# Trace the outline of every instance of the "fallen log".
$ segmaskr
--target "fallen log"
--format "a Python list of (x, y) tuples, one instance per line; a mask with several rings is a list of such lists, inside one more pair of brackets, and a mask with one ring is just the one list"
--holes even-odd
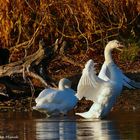
[(37, 51), (31, 55), (24, 57), (22, 60), (14, 62), (0, 66), (0, 78), (7, 77), (11, 77), (16, 74), (22, 74), (23, 80), (26, 81), (27, 79), (27, 77), (35, 78), (36, 79), (40, 82), (43, 87), (48, 87), (48, 85), (44, 79), (36, 73), (33, 71), (32, 71), (34, 66), (39, 64), (45, 56), (45, 52), (42, 44), (44, 43), (41, 40), (39, 43), (39, 47)]

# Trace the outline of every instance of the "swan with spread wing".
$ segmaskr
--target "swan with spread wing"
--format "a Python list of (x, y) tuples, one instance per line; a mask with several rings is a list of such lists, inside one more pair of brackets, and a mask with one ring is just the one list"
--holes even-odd
[(124, 75), (122, 72), (113, 61), (111, 53), (113, 49), (120, 49), (123, 47), (124, 47), (120, 42), (116, 40), (112, 40), (106, 45), (104, 53), (105, 57), (105, 61), (98, 76), (97, 77), (96, 72), (94, 66), (95, 65), (93, 61), (94, 60), (89, 60), (86, 64), (84, 69), (80, 80), (78, 84), (76, 97), (77, 96), (80, 100), (82, 97), (86, 97), (86, 99), (92, 100), (94, 103), (89, 110), (89, 111), (82, 113), (75, 113), (85, 118), (101, 118), (107, 115), (113, 106), (116, 100), (116, 99), (120, 94), (122, 90), (123, 86), (125, 86), (129, 88), (139, 88), (140, 86), (140, 84), (133, 81)]

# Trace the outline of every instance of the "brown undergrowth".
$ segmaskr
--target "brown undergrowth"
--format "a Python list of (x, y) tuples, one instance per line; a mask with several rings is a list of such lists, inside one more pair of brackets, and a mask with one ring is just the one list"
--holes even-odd
[(79, 47), (82, 45), (84, 48), (89, 47), (93, 47), (97, 43), (104, 43), (109, 39), (116, 37), (121, 33), (127, 35), (128, 33), (131, 34), (132, 29), (137, 25), (139, 13), (137, 9), (137, 1), (131, 0), (118, 0), (114, 1), (110, 0), (104, 1), (106, 0), (100, 0), (96, 1), (92, 0), (87, 1), (79, 0), (76, 1), (72, 0), (60, 0), (62, 1), (54, 0), (28, 0), (30, 1), (22, 0), (12, 1), (6, 0), (7, 1), (1, 0), (0, 3), (1, 8), (0, 13), (0, 36), (1, 46), (9, 48), (19, 44), (30, 39), (38, 27), (41, 26), (36, 37), (36, 41), (37, 40), (43, 37), (48, 45), (52, 45), (58, 37), (62, 40), (70, 41), (69, 45), (73, 47)]

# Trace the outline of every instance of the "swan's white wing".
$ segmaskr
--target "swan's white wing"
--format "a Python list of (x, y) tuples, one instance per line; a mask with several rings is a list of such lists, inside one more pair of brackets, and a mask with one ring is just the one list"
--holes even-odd
[[(37, 98), (35, 100), (36, 104), (37, 103), (45, 97), (47, 96), (45, 95), (51, 94), (52, 94), (57, 91), (53, 89), (45, 89), (42, 91), (41, 92)], [(51, 96), (52, 95), (50, 95), (50, 96)]]
[(72, 99), (75, 98), (76, 98), (75, 95), (75, 91), (69, 88), (65, 88), (62, 92), (61, 90), (57, 92), (55, 96), (54, 101), (59, 104), (59, 103), (66, 102), (72, 102)]
[[(123, 82), (123, 86), (124, 86), (130, 89), (135, 89), (136, 88), (140, 89), (140, 82), (136, 82), (133, 80), (132, 80), (123, 74), (123, 73), (120, 68), (116, 66), (116, 69), (122, 73)], [(103, 64), (98, 76), (100, 78), (103, 80), (108, 81), (110, 78), (110, 74), (107, 66), (105, 62), (104, 64)]]
[(86, 99), (92, 100), (95, 101), (97, 99), (98, 93), (96, 90), (97, 90), (93, 84), (95, 84), (91, 81), (90, 77), (89, 77), (86, 75), (82, 75), (81, 79), (80, 80), (78, 85), (76, 97), (77, 95), (78, 99), (83, 99), (81, 98), (86, 97)]
[(77, 90), (77, 94), (76, 95), (78, 99), (81, 99), (83, 97), (87, 97), (85, 98), (93, 101), (96, 102), (97, 98), (99, 93), (98, 93), (100, 89), (100, 86), (104, 81), (97, 77), (95, 73), (94, 64), (92, 60), (89, 60), (86, 64), (84, 69), (83, 70), (82, 75), (78, 84)]
[(69, 88), (66, 88), (62, 91), (57, 92), (56, 96), (54, 97), (53, 101), (56, 105), (58, 109), (61, 113), (66, 114), (67, 112), (68, 111), (72, 109), (73, 109), (76, 104), (78, 100), (76, 96), (75, 95), (75, 91)]
[(133, 80), (132, 80), (123, 74), (122, 70), (118, 67), (116, 67), (121, 73), (123, 81), (123, 86), (124, 86), (130, 89), (135, 89), (136, 88), (140, 89), (140, 82), (136, 82)]

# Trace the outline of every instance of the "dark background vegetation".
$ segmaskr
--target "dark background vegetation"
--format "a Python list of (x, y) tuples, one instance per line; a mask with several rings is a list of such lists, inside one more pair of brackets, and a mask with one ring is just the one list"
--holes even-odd
[[(75, 89), (78, 81), (77, 75), (81, 74), (81, 71), (86, 61), (91, 58), (97, 63), (97, 71), (99, 70), (104, 60), (103, 51), (105, 46), (108, 41), (113, 39), (117, 39), (121, 41), (126, 45), (126, 49), (122, 52), (113, 52), (114, 58), (119, 67), (126, 72), (140, 72), (139, 68), (140, 58), (140, 2), (136, 0), (76, 0), (0, 0), (0, 64), (2, 65), (7, 63), (11, 63), (22, 59), (26, 56), (33, 54), (38, 48), (38, 44), (39, 40), (43, 39), (45, 44), (46, 50), (46, 57), (36, 69), (35, 67), (35, 71), (38, 71), (37, 68), (42, 68), (42, 65), (47, 78), (45, 79), (47, 82), (51, 79), (58, 82), (60, 78), (65, 77), (72, 79), (75, 86), (74, 87)], [(38, 81), (34, 81), (35, 86), (39, 85)], [(42, 77), (44, 78), (44, 73)]]

